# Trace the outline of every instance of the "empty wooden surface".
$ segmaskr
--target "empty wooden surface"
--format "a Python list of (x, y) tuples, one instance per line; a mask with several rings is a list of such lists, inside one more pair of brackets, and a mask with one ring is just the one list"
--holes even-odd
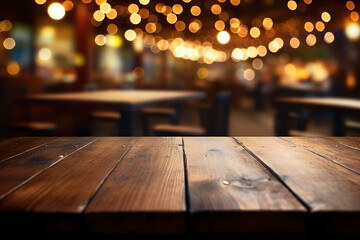
[(97, 232), (116, 232), (120, 233), (137, 232), (140, 226), (142, 233), (185, 233), (185, 188), (183, 155), (181, 138), (159, 138), (149, 137), (139, 139), (129, 151), (112, 173), (89, 204), (85, 212), (88, 228)]
[[(282, 232), (305, 232), (304, 213), (306, 209), (273, 175), (232, 138), (209, 138), (205, 137), (195, 138), (185, 137), (184, 142), (188, 180), (189, 210), (193, 216), (192, 231), (205, 233), (210, 232), (218, 232), (222, 233), (237, 231), (241, 233)], [(266, 216), (266, 221), (258, 215)], [(242, 214), (233, 214), (233, 212), (242, 212)]]
[(360, 233), (360, 211), (359, 138), (273, 137), (79, 137), (37, 138), (8, 139), (0, 143), (0, 228), (1, 232), (120, 234), (212, 234), (216, 233), (253, 235), (264, 234), (289, 234), (293, 236), (310, 236), (327, 235), (359, 237)]

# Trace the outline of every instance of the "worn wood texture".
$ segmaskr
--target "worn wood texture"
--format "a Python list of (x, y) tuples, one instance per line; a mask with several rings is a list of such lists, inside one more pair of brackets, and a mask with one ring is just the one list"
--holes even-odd
[(135, 144), (114, 170), (106, 181), (99, 190), (90, 203), (85, 212), (88, 227), (90, 231), (98, 232), (119, 233), (136, 233), (140, 234), (149, 233), (185, 233), (185, 214), (186, 210), (185, 201), (185, 182), (183, 156), (182, 141), (180, 137), (159, 138), (149, 137), (143, 137)]
[(327, 138), (344, 145), (360, 150), (360, 138), (358, 137), (327, 137)]
[(359, 161), (358, 157), (360, 138), (238, 137), (102, 137), (92, 138), (82, 137), (36, 138), (11, 139), (1, 142), (0, 161), (0, 228), (3, 233), (75, 233), (100, 236), (104, 233), (113, 234), (140, 234), (153, 233), (162, 235), (180, 233), (202, 233), (217, 237), (216, 233), (231, 233), (252, 236), (265, 233), (292, 234), (299, 236), (360, 236), (360, 176), (357, 172)]
[(10, 228), (13, 226), (21, 226), (26, 229), (42, 231), (75, 231), (80, 228), (82, 219), (80, 213), (82, 213), (88, 202), (129, 148), (134, 142), (136, 138), (97, 138), (95, 141), (78, 151), (64, 158), (56, 164), (36, 176), (0, 201), (0, 212), (6, 213), (17, 212), (12, 219), (7, 218), (2, 224), (6, 224)]
[(60, 138), (24, 152), (11, 158), (6, 159), (0, 162), (0, 199), (4, 197), (9, 192), (13, 190), (54, 164), (88, 144), (95, 140), (94, 138), (79, 138), (63, 137), (65, 138)]
[(251, 233), (271, 233), (287, 231), (292, 232), (306, 232), (304, 215), (306, 209), (273, 175), (232, 138), (228, 137), (219, 137), (215, 138), (203, 137), (194, 138), (184, 137), (184, 146), (186, 159), (188, 186), (189, 209), (192, 219), (193, 232)]
[[(324, 233), (349, 234), (359, 234), (360, 224), (360, 176), (356, 173), (325, 158), (296, 145), (284, 139), (272, 137), (237, 137), (236, 139), (247, 149), (259, 158), (278, 178), (288, 186), (291, 190), (309, 209), (312, 214), (309, 217), (313, 231)], [(341, 220), (342, 219), (347, 219), (347, 221)]]
[(47, 143), (51, 141), (53, 141), (57, 139), (56, 137), (20, 137), (16, 138), (12, 138), (1, 141), (0, 142), (0, 161), (1, 161), (10, 157), (13, 157), (23, 152)]
[(338, 143), (331, 140), (319, 137), (285, 137), (283, 138), (299, 146), (301, 146), (310, 151), (338, 164), (355, 172), (360, 174), (360, 150), (349, 147), (342, 144), (338, 144)]

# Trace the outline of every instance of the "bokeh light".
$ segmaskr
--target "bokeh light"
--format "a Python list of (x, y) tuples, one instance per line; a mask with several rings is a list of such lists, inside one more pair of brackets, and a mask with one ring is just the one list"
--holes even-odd
[(9, 37), (10, 38), (6, 38), (3, 42), (3, 45), (5, 49), (10, 50), (14, 48), (16, 44), (15, 40), (13, 38)]
[(351, 40), (358, 40), (360, 36), (360, 27), (359, 23), (355, 22), (350, 22), (352, 23), (347, 24), (345, 28), (345, 33), (347, 37)]
[(48, 13), (51, 18), (55, 20), (59, 20), (63, 18), (65, 15), (65, 11), (66, 13), (64, 6), (61, 4), (56, 2), (49, 5), (48, 9)]
[(230, 40), (230, 34), (226, 31), (222, 31), (217, 34), (217, 39), (219, 43), (224, 44), (228, 43)]

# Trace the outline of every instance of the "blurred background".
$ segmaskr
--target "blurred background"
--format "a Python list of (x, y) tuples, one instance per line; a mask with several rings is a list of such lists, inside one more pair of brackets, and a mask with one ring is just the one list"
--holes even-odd
[[(58, 118), (65, 125), (72, 117), (66, 118), (66, 111), (58, 112), (48, 106), (33, 106), (29, 109), (15, 100), (17, 96), (45, 93), (59, 93), (108, 90), (106, 89), (187, 90), (202, 91), (206, 93), (206, 100), (214, 98), (219, 91), (231, 91), (231, 97), (227, 136), (276, 136), (274, 125), (277, 110), (273, 104), (274, 99), (281, 97), (332, 97), (356, 100), (360, 98), (359, 23), (360, 1), (333, 0), (323, 1), (301, 0), (280, 1), (270, 0), (136, 0), (132, 1), (122, 0), (14, 0), (2, 2), (0, 12), (0, 77), (1, 137), (6, 137), (41, 134), (33, 130), (45, 128), (47, 135), (70, 135), (55, 123)], [(333, 118), (330, 111), (314, 111), (307, 109), (301, 109), (289, 115), (289, 123), (298, 134), (317, 135), (332, 135)], [(91, 123), (91, 135), (118, 135), (118, 122), (100, 119)], [(190, 101), (182, 106), (179, 123), (189, 125), (202, 125), (195, 104)], [(360, 119), (355, 110), (353, 115), (346, 115), (344, 135), (359, 135)], [(169, 119), (153, 117), (149, 124), (167, 123)], [(24, 125), (28, 111), (37, 125)], [(137, 123), (136, 135), (144, 135), (140, 118)], [(15, 128), (17, 122), (23, 122), (22, 128)]]

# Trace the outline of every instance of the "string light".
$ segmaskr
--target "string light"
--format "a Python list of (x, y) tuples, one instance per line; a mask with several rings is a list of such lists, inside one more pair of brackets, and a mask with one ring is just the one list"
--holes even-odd
[(331, 15), (327, 12), (323, 12), (321, 15), (322, 20), (325, 22), (329, 22), (331, 19)]
[(332, 32), (329, 32), (325, 33), (324, 37), (324, 41), (329, 44), (333, 42), (335, 39), (335, 37), (333, 33)]
[(355, 6), (354, 2), (352, 1), (347, 1), (346, 4), (347, 9), (351, 11), (354, 10)]
[[(126, 6), (119, 4), (113, 7), (107, 0), (93, 0), (99, 6), (93, 13), (93, 17), (91, 21), (94, 26), (100, 26), (106, 18), (112, 20), (119, 16), (128, 17), (131, 23), (140, 27), (135, 30), (129, 29), (125, 31), (124, 36), (127, 41), (134, 41), (138, 38), (139, 42), (145, 46), (149, 46), (153, 52), (158, 52), (168, 50), (172, 51), (174, 55), (186, 59), (203, 61), (209, 64), (216, 61), (222, 61), (227, 58), (227, 53), (220, 51), (216, 51), (208, 41), (203, 47), (201, 41), (194, 45), (195, 40), (184, 41), (188, 31), (196, 35), (200, 30), (210, 37), (216, 34), (216, 41), (223, 45), (240, 38), (245, 47), (232, 49), (228, 55), (235, 61), (241, 61), (249, 58), (264, 57), (269, 51), (276, 54), (284, 45), (283, 39), (276, 36), (283, 36), (292, 48), (296, 49), (301, 45), (299, 36), (302, 28), (308, 33), (305, 41), (308, 46), (315, 46), (318, 37), (312, 34), (314, 30), (322, 33), (325, 29), (325, 24), (331, 20), (331, 14), (325, 11), (321, 13), (321, 20), (312, 22), (308, 21), (302, 25), (299, 20), (292, 18), (285, 22), (275, 24), (270, 17), (254, 17), (251, 22), (237, 18), (233, 12), (227, 10), (226, 0), (219, 0), (215, 3), (207, 2), (200, 6), (195, 5), (183, 7), (192, 0), (184, 0), (173, 5), (161, 3), (152, 3), (156, 10), (152, 13), (150, 7), (142, 8), (138, 7), (148, 5), (151, 0), (140, 0), (136, 3), (134, 1)], [(349, 12), (349, 17), (354, 22), (345, 26), (345, 32), (348, 38), (352, 40), (358, 39), (360, 35), (360, 26), (355, 24), (359, 19), (359, 15), (355, 10), (355, 3), (350, 0), (345, 3)], [(99, 46), (116, 46), (118, 27), (114, 24), (107, 23), (106, 35), (98, 34), (95, 38), (95, 43)], [(61, 3), (51, 3), (48, 9), (49, 16), (56, 20), (63, 18), (66, 11), (72, 10), (75, 2), (66, 0)], [(289, 0), (285, 2), (284, 7), (292, 11), (298, 10), (304, 12), (311, 6), (312, 0), (297, 1)], [(208, 11), (217, 16), (212, 29), (203, 29), (203, 20), (200, 16), (203, 11)], [(336, 39), (332, 32), (328, 31), (323, 35), (325, 43), (330, 44)], [(180, 36), (184, 39), (183, 44), (170, 49), (174, 38)], [(190, 9), (191, 16), (198, 17), (187, 22), (180, 16)], [(166, 23), (172, 25), (173, 31), (164, 39), (163, 33), (168, 32), (169, 27)], [(229, 0), (231, 5), (236, 6), (241, 4), (241, 0)], [(38, 5), (44, 4), (47, 0), (34, 0)], [(5, 49), (11, 49), (11, 44), (3, 42)], [(88, 5), (92, 0), (81, 0)], [(2, 30), (2, 22), (0, 22), (0, 33)], [(232, 39), (229, 32), (236, 36)], [(161, 18), (166, 19), (165, 25)], [(154, 33), (158, 36), (148, 36)], [(265, 4), (270, 4), (270, 0)], [(139, 28), (143, 26), (143, 31)]]
[(298, 38), (294, 37), (290, 39), (290, 46), (293, 48), (298, 48), (300, 46), (300, 42)]
[(7, 65), (6, 71), (7, 69), (8, 74), (15, 76), (16, 75), (20, 72), (20, 65), (16, 62), (9, 62)]
[(310, 46), (314, 46), (316, 44), (317, 40), (316, 36), (313, 34), (309, 34), (306, 38), (306, 43)]
[(191, 7), (190, 11), (193, 16), (199, 16), (201, 14), (201, 10), (200, 7), (196, 6), (192, 6), (194, 7)]
[(62, 4), (58, 3), (54, 2), (56, 3), (52, 3), (48, 8), (48, 13), (51, 18), (55, 20), (59, 20), (63, 18), (65, 15), (65, 11), (66, 13), (64, 6)]
[(41, 5), (47, 2), (46, 1), (46, 0), (35, 0), (36, 3), (40, 5)]
[(212, 13), (216, 15), (219, 15), (221, 13), (222, 9), (220, 5), (218, 4), (214, 4), (213, 6), (212, 4), (211, 11)]
[(291, 0), (289, 1), (288, 1), (287, 5), (289, 9), (293, 11), (296, 10), (297, 6), (297, 3), (295, 1)]
[(144, 5), (148, 5), (150, 2), (150, 0), (139, 0), (140, 4)]
[(272, 19), (267, 17), (268, 18), (264, 18), (263, 23), (263, 27), (267, 30), (271, 29), (273, 25), (273, 21)]
[(347, 37), (351, 40), (358, 40), (360, 36), (360, 27), (359, 23), (355, 22), (350, 22), (352, 23), (347, 24), (345, 28), (345, 33)]
[(95, 42), (98, 46), (102, 46), (106, 44), (106, 37), (102, 34), (98, 34), (95, 38)]
[(130, 41), (134, 41), (136, 37), (136, 32), (134, 30), (130, 29), (126, 31), (124, 35), (126, 40)]
[(131, 23), (136, 25), (140, 23), (141, 22), (141, 18), (139, 14), (135, 13), (133, 14), (131, 14), (130, 17), (130, 21)]
[(253, 27), (250, 29), (250, 33), (251, 37), (256, 38), (258, 38), (260, 35), (260, 29), (256, 27)]
[(230, 40), (230, 36), (228, 32), (226, 31), (222, 31), (217, 34), (217, 39), (219, 43), (224, 44), (228, 43)]
[(51, 59), (52, 55), (52, 51), (48, 48), (41, 48), (38, 53), (38, 55), (39, 59), (43, 61), (47, 61)]
[(10, 50), (14, 48), (16, 44), (15, 40), (13, 38), (9, 37), (10, 38), (6, 38), (3, 42), (3, 45), (5, 49)]
[(306, 22), (304, 25), (304, 29), (308, 32), (312, 32), (314, 29), (314, 25), (310, 22)]
[(255, 77), (255, 72), (251, 69), (246, 69), (244, 72), (244, 79), (248, 80), (249, 81), (253, 80)]
[(324, 31), (325, 27), (325, 25), (322, 21), (318, 21), (317, 23), (316, 21), (315, 28), (320, 32)]

